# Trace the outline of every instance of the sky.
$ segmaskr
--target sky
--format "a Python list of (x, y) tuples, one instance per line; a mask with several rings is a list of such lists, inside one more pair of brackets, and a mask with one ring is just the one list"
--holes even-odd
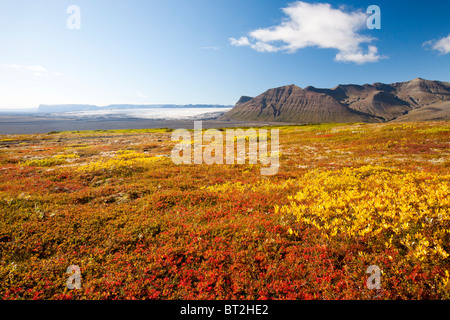
[[(303, 87), (311, 85), (322, 88), (331, 88), (339, 84), (391, 83), (411, 80), (418, 77), (431, 80), (450, 81), (450, 0), (410, 1), (361, 0), (317, 1), (235, 0), (0, 0), (0, 109), (34, 108), (41, 104), (92, 104), (102, 106), (110, 104), (213, 104), (234, 105), (241, 95), (256, 96), (271, 88), (293, 84)], [(372, 4), (380, 8), (380, 14), (376, 11), (366, 12)]]

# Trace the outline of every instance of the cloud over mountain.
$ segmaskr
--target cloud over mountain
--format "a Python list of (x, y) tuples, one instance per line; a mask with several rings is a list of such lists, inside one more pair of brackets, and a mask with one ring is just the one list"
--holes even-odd
[(429, 46), (433, 49), (440, 52), (442, 54), (446, 54), (450, 53), (450, 34), (446, 37), (444, 37), (439, 40), (431, 40), (424, 43), (423, 46)]

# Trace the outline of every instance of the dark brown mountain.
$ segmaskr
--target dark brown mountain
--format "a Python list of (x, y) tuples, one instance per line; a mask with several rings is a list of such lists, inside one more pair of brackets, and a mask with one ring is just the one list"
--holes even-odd
[(220, 120), (276, 121), (282, 122), (301, 123), (357, 122), (415, 121), (430, 120), (450, 120), (450, 83), (437, 81), (432, 81), (419, 78), (410, 81), (391, 84), (378, 83), (361, 85), (339, 85), (332, 89), (321, 89), (310, 86), (303, 89), (294, 85), (285, 86), (268, 90), (255, 98), (241, 97), (232, 110), (221, 116)]
[(236, 104), (237, 105), (239, 105), (247, 102), (252, 99), (254, 98), (252, 97), (246, 96), (242, 96), (238, 101)]

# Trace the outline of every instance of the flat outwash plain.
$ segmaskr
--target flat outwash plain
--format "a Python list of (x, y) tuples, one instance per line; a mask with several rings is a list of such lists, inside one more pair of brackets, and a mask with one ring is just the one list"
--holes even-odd
[[(59, 131), (101, 130), (144, 129), (149, 128), (194, 129), (194, 120), (158, 120), (130, 118), (120, 118), (110, 119), (102, 117), (80, 117), (76, 119), (58, 118), (47, 116), (25, 115), (0, 115), (0, 134), (24, 134), (45, 133)], [(225, 121), (212, 120), (201, 120), (203, 128), (235, 127), (240, 126), (244, 127), (261, 126), (269, 125), (278, 123), (267, 121), (262, 122), (258, 121), (245, 121), (239, 120)]]
[[(280, 168), (275, 176), (261, 176), (260, 165), (213, 165), (173, 164), (169, 155), (177, 141), (171, 141), (171, 129), (144, 129), (76, 131), (0, 136), (0, 299), (450, 299), (450, 225), (449, 166), (450, 122), (436, 122), (328, 124), (269, 127), (280, 130)], [(370, 290), (366, 285), (369, 265), (376, 265), (382, 270), (381, 290)], [(81, 290), (68, 290), (66, 269), (73, 264), (81, 269)]]

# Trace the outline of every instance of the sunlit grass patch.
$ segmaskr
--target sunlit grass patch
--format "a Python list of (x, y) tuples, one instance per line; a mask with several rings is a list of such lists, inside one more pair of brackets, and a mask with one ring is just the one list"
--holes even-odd
[(52, 157), (55, 159), (60, 159), (64, 160), (71, 159), (76, 159), (80, 158), (80, 156), (76, 154), (72, 154), (74, 153), (70, 154), (59, 154)]
[(84, 172), (104, 172), (126, 174), (132, 174), (136, 170), (140, 170), (152, 165), (158, 162), (166, 161), (167, 158), (162, 156), (150, 156), (147, 154), (129, 150), (120, 150), (117, 156), (112, 158), (104, 158), (100, 160), (91, 162), (87, 164), (81, 166), (77, 168), (77, 171)]
[(287, 180), (283, 182), (279, 182), (277, 183), (267, 179), (260, 179), (253, 183), (234, 182), (227, 182), (211, 186), (206, 186), (200, 188), (205, 189), (212, 192), (222, 193), (233, 192), (275, 192), (290, 189), (296, 185), (296, 181), (292, 179)]
[(416, 130), (417, 133), (424, 134), (435, 134), (446, 133), (450, 133), (450, 126), (447, 126), (443, 127), (435, 127), (423, 129)]
[(130, 134), (153, 133), (170, 133), (175, 129), (167, 128), (149, 128), (147, 129), (122, 129), (100, 130), (93, 130), (71, 131), (65, 131), (53, 133), (56, 134), (67, 135), (90, 136), (97, 136), (95, 135), (101, 136), (107, 134)]
[(22, 166), (39, 167), (48, 167), (65, 164), (69, 161), (72, 161), (79, 158), (79, 155), (75, 154), (58, 154), (50, 157), (31, 159), (27, 160), (20, 163)]
[(38, 167), (49, 167), (57, 165), (65, 164), (66, 160), (65, 159), (61, 159), (55, 158), (51, 157), (53, 158), (33, 159), (27, 160), (21, 163), (21, 165), (25, 166)]

